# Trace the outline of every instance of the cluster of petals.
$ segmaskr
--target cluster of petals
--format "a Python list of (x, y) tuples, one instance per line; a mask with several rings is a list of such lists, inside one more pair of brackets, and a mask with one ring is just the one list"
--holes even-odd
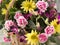
[(48, 35), (47, 37), (46, 33), (41, 33), (42, 34), (38, 34), (40, 35), (38, 36), (40, 44), (41, 43), (45, 43), (48, 39)]
[(47, 2), (42, 1), (38, 1), (36, 4), (37, 8), (42, 12), (45, 12), (47, 10), (48, 4)]
[(48, 37), (55, 33), (55, 31), (54, 26), (48, 26), (44, 29), (46, 30), (44, 30)]
[(24, 17), (25, 16), (20, 16), (17, 20), (17, 22), (18, 26), (22, 28), (27, 27), (25, 26), (29, 23), (28, 22)]
[(8, 38), (6, 38), (8, 37), (4, 37), (4, 42), (10, 42), (12, 40)]
[(22, 12), (21, 14), (18, 10), (15, 14), (14, 19), (18, 20), (17, 19), (22, 15)]
[(53, 34), (55, 33), (54, 26), (47, 26), (44, 31), (46, 32), (44, 33), (42, 33), (38, 35), (39, 41), (40, 43), (44, 43), (47, 42), (48, 38), (49, 37)]
[(10, 27), (14, 25), (14, 22), (11, 20), (7, 20), (4, 25), (6, 26), (4, 27), (8, 30), (10, 30)]

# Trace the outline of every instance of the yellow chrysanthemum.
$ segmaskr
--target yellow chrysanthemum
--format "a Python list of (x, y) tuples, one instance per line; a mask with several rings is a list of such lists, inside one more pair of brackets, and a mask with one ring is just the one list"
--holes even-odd
[(28, 44), (34, 45), (38, 45), (39, 44), (38, 35), (37, 37), (37, 32), (32, 30), (32, 32), (27, 34), (26, 35), (27, 38), (26, 39)]
[(58, 26), (57, 24), (56, 31), (58, 33), (60, 33), (60, 23)]
[(55, 19), (55, 20), (51, 22), (51, 25), (53, 25), (55, 29), (55, 32), (60, 33), (60, 24), (57, 24), (58, 20), (59, 19)]
[(3, 8), (2, 9), (2, 13), (3, 15), (7, 13), (6, 12), (7, 10)]
[(35, 2), (31, 0), (25, 0), (27, 1), (23, 1), (21, 5), (23, 6), (20, 8), (25, 9), (23, 10), (27, 12), (30, 11), (28, 12), (34, 11), (34, 10), (36, 7)]
[(54, 28), (56, 28), (58, 24), (57, 25), (58, 19), (54, 19), (51, 23), (52, 26), (53, 24)]

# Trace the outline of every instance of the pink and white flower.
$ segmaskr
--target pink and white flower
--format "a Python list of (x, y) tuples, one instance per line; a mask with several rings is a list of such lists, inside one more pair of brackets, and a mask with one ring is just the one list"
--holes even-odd
[(20, 26), (22, 28), (27, 27), (25, 26), (29, 23), (28, 22), (23, 16), (20, 16), (17, 20), (18, 26)]
[(3, 38), (4, 42), (10, 42), (12, 40), (9, 38), (5, 37)]
[(45, 12), (46, 9), (47, 11), (48, 3), (43, 1), (38, 1), (36, 4), (37, 8), (42, 12)]
[(47, 37), (46, 33), (41, 33), (41, 35), (40, 33), (38, 37), (40, 42), (41, 43), (45, 43), (48, 39), (48, 35)]
[(55, 33), (55, 31), (54, 26), (47, 26), (44, 31), (45, 31), (45, 32), (48, 36), (48, 37)]
[(21, 14), (18, 10), (15, 14), (14, 19), (18, 19), (22, 14), (22, 12)]
[(10, 30), (10, 27), (14, 25), (14, 22), (11, 20), (7, 20), (4, 25), (6, 26), (4, 27), (8, 30)]

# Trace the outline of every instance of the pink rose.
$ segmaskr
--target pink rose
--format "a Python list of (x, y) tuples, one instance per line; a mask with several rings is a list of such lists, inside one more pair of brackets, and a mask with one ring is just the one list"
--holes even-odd
[(18, 19), (22, 14), (22, 12), (21, 14), (18, 10), (15, 14), (14, 19)]
[(10, 30), (10, 27), (14, 25), (13, 21), (11, 20), (7, 20), (4, 25), (6, 26), (4, 27), (8, 30)]
[(54, 26), (47, 26), (44, 31), (45, 31), (45, 32), (48, 36), (52, 36), (50, 35), (54, 34), (55, 31)]
[(10, 42), (12, 40), (10, 38), (4, 37), (4, 42)]
[(47, 35), (45, 33), (41, 33), (41, 35), (40, 33), (38, 37), (40, 42), (41, 43), (45, 43), (48, 39)]
[(45, 12), (46, 9), (47, 11), (48, 3), (43, 1), (38, 1), (36, 4), (37, 8), (42, 12)]
[(2, 0), (0, 0), (0, 5), (2, 2)]
[(26, 26), (28, 23), (26, 19), (22, 16), (20, 16), (17, 20), (18, 26), (20, 26), (22, 28), (26, 27)]

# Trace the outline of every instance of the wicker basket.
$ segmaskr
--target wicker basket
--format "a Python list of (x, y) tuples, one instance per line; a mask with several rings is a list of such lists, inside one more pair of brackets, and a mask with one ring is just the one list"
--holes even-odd
[(10, 32), (11, 44), (14, 45), (28, 45), (26, 43), (22, 42), (20, 42), (20, 38), (17, 37), (20, 35), (16, 34), (13, 34), (13, 32)]

